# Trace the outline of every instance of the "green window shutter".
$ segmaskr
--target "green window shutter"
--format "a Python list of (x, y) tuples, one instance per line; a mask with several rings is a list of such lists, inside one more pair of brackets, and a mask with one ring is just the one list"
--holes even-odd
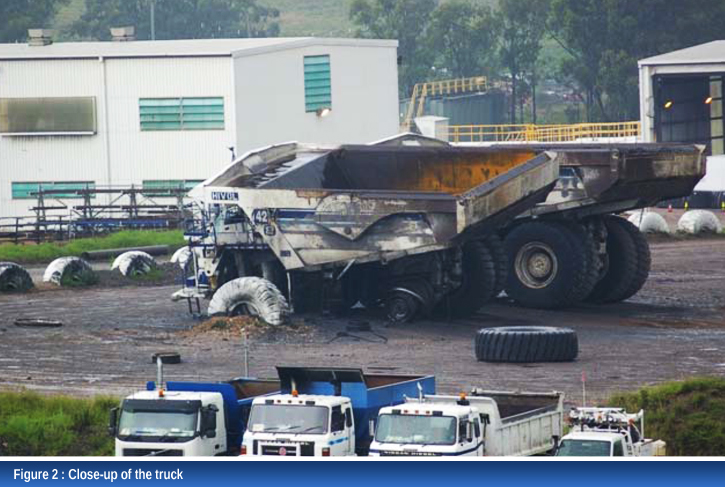
[(331, 108), (331, 80), (330, 55), (322, 55), (320, 56), (304, 56), (305, 103), (306, 112), (313, 112), (321, 108)]
[(80, 199), (82, 196), (75, 194), (73, 190), (91, 189), (95, 189), (95, 182), (86, 181), (84, 182), (12, 182), (12, 199), (36, 199), (38, 190), (69, 190), (69, 193), (56, 193), (46, 196), (47, 198), (70, 199)]
[(139, 105), (141, 130), (224, 130), (224, 101), (222, 97), (209, 97), (207, 98), (178, 98), (156, 99), (139, 99)]

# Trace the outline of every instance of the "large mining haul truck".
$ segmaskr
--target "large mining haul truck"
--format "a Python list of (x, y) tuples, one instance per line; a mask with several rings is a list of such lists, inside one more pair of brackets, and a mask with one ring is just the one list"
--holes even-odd
[(612, 213), (650, 206), (661, 200), (687, 195), (704, 173), (702, 150), (696, 146), (606, 145), (456, 147), (430, 139), (405, 135), (367, 146), (316, 147), (294, 143), (283, 144), (248, 153), (192, 191), (198, 216), (186, 233), (190, 248), (185, 287), (173, 295), (199, 307), (199, 298), (210, 298), (209, 315), (253, 314), (274, 325), (284, 322), (291, 308), (299, 312), (336, 308), (344, 311), (356, 306), (385, 309), (389, 320), (407, 321), (421, 314), (437, 312), (460, 317), (472, 314), (502, 291), (525, 307), (556, 308), (586, 302), (606, 303), (620, 301), (635, 295), (647, 278), (650, 262), (648, 246), (635, 227)]

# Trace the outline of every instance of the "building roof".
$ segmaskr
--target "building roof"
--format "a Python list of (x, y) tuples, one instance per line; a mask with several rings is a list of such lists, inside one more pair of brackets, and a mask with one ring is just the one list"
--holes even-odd
[(711, 42), (679, 50), (648, 58), (639, 61), (639, 65), (674, 65), (697, 64), (725, 64), (725, 39)]
[(298, 37), (296, 38), (259, 38), (138, 41), (116, 42), (112, 41), (96, 42), (69, 42), (55, 43), (45, 46), (31, 46), (26, 43), (0, 44), (0, 60), (49, 59), (109, 58), (164, 57), (240, 57), (287, 49), (321, 45), (384, 47), (397, 47), (397, 41), (385, 40), (314, 38), (315, 37)]

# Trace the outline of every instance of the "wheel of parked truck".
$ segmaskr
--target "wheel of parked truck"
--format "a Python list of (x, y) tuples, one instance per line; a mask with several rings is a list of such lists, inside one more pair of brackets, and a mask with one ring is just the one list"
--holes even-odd
[(209, 305), (208, 312), (209, 316), (254, 316), (273, 326), (285, 324), (289, 316), (289, 308), (287, 300), (277, 287), (271, 282), (265, 279), (257, 277), (242, 277), (227, 282), (216, 291)]
[(406, 281), (395, 284), (388, 292), (384, 300), (386, 314), (389, 321), (393, 323), (401, 323), (410, 322), (419, 315), (430, 312), (433, 301), (433, 289), (429, 283), (421, 279)]
[(441, 310), (454, 317), (465, 317), (474, 313), (494, 297), (497, 273), (493, 255), (486, 244), (482, 241), (470, 241), (463, 246), (462, 264), (463, 270), (462, 283), (457, 289), (443, 299), (440, 305)]
[(633, 224), (622, 218), (615, 216), (609, 216), (604, 219), (607, 230), (607, 239), (608, 269), (604, 276), (595, 287), (587, 301), (600, 304), (615, 303), (628, 299), (640, 290), (648, 278), (651, 262), (651, 256), (648, 244), (645, 237)]
[(475, 341), (475, 354), (478, 361), (487, 362), (518, 363), (559, 362), (574, 361), (578, 355), (578, 339), (575, 331), (570, 329), (549, 327), (523, 326), (519, 327), (509, 327), (485, 328), (478, 331)]
[(577, 303), (582, 299), (580, 287), (589, 279), (588, 274), (591, 263), (591, 253), (587, 248), (586, 242), (566, 225), (554, 222), (527, 222), (513, 229), (507, 236), (504, 242), (508, 257), (509, 269), (506, 291), (507, 295), (523, 306), (546, 309), (556, 309)]
[(504, 289), (507, 281), (508, 273), (508, 260), (503, 242), (498, 235), (491, 235), (483, 242), (493, 257), (496, 276), (493, 292), (493, 297), (498, 296)]
[(577, 222), (566, 222), (565, 225), (576, 241), (581, 243), (584, 254), (584, 261), (582, 270), (576, 278), (576, 282), (570, 298), (569, 305), (575, 305), (580, 303), (586, 299), (592, 291), (600, 279), (600, 269), (597, 243), (594, 236), (585, 225)]

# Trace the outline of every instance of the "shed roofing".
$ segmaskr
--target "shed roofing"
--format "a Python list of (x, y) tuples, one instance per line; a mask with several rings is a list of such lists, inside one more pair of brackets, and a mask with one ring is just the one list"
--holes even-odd
[(372, 47), (396, 47), (398, 42), (389, 40), (339, 39), (306, 37), (288, 38), (207, 39), (185, 40), (136, 41), (118, 42), (111, 41), (95, 42), (69, 42), (55, 43), (45, 46), (31, 46), (26, 43), (0, 44), (0, 60), (25, 59), (62, 59), (95, 58), (176, 57), (226, 56), (239, 57), (286, 49), (318, 45), (363, 46)]
[(725, 40), (719, 40), (695, 46), (640, 60), (638, 65), (674, 65), (697, 64), (725, 64)]

